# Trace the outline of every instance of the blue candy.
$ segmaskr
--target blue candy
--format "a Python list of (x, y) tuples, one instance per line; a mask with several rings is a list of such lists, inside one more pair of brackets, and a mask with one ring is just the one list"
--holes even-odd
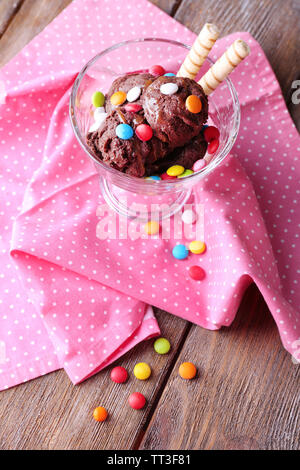
[(175, 74), (170, 72), (171, 73), (165, 73), (164, 76), (175, 76)]
[(187, 248), (183, 244), (179, 244), (174, 247), (172, 251), (173, 256), (177, 259), (182, 260), (187, 258), (189, 252)]
[(154, 176), (150, 176), (145, 179), (149, 179), (156, 180), (161, 180), (161, 178), (159, 176), (155, 175)]
[(130, 139), (133, 135), (134, 133), (133, 129), (130, 125), (126, 124), (119, 124), (116, 128), (116, 135), (120, 138), (124, 140)]

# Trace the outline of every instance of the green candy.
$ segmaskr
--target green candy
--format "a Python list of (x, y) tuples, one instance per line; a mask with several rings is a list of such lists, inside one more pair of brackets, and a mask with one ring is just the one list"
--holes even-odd
[(100, 91), (95, 91), (92, 97), (92, 103), (96, 108), (101, 107), (103, 107), (105, 101), (105, 97), (103, 93)]
[(192, 170), (188, 169), (186, 169), (182, 174), (178, 176), (178, 178), (182, 178), (192, 174), (194, 173)]
[(169, 352), (171, 346), (169, 341), (165, 338), (158, 338), (155, 342), (154, 344), (154, 348), (157, 353), (160, 354), (165, 354)]

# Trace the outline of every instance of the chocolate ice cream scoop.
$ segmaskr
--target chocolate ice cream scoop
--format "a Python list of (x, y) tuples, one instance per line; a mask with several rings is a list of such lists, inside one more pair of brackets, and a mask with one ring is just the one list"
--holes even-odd
[(134, 88), (140, 88), (141, 92), (138, 98), (134, 100), (134, 103), (140, 104), (143, 92), (146, 87), (153, 81), (154, 77), (149, 73), (134, 73), (132, 74), (128, 74), (117, 78), (112, 84), (106, 96), (106, 100), (105, 104), (106, 112), (110, 113), (114, 108), (110, 100), (111, 96), (115, 93), (119, 91), (123, 91), (127, 94), (131, 90)]
[[(148, 141), (143, 141), (138, 138), (134, 131), (138, 125), (144, 122), (143, 114), (127, 112), (123, 109), (114, 109), (106, 119), (105, 126), (99, 130), (88, 134), (87, 137), (87, 143), (90, 148), (96, 157), (108, 165), (120, 171), (136, 177), (143, 177), (145, 174), (145, 163), (150, 164), (165, 156), (167, 152), (167, 144), (160, 141), (154, 136)], [(133, 129), (133, 134), (131, 138), (127, 139), (123, 139), (117, 136), (116, 129), (119, 124), (128, 124)]]
[[(149, 124), (152, 128), (156, 137), (163, 142), (167, 143), (170, 147), (174, 148), (183, 146), (200, 133), (203, 125), (207, 120), (208, 116), (208, 100), (201, 86), (193, 80), (187, 78), (168, 76), (161, 76), (148, 85), (143, 94), (141, 101), (144, 109), (145, 117)], [(192, 95), (196, 101), (201, 101), (199, 112), (191, 112), (187, 106), (186, 99)]]

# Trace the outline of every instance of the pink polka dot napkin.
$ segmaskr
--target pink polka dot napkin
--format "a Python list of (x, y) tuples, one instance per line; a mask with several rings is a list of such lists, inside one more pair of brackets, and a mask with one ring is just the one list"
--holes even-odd
[[(232, 322), (245, 288), (253, 281), (257, 284), (275, 319), (285, 348), (296, 357), (299, 353), (300, 325), (296, 308), (299, 304), (299, 260), (296, 249), (298, 236), (296, 214), (299, 174), (299, 137), (286, 109), (277, 81), (260, 47), (248, 33), (238, 34), (250, 43), (252, 53), (232, 75), (242, 107), (242, 120), (239, 137), (230, 157), (194, 191), (195, 202), (204, 206), (205, 238), (209, 250), (203, 255), (178, 262), (170, 255), (175, 240), (139, 239), (100, 240), (96, 235), (96, 227), (100, 219), (96, 208), (103, 203), (94, 167), (80, 149), (70, 127), (68, 108), (70, 89), (77, 73), (86, 62), (100, 50), (124, 39), (147, 36), (179, 38), (190, 45), (196, 36), (145, 0), (110, 1), (75, 0), (58, 18), (16, 56), (0, 73), (0, 145), (2, 158), (0, 167), (1, 209), (0, 389), (3, 389), (63, 367), (73, 382), (78, 383), (101, 369), (141, 341), (160, 332), (150, 305), (154, 305), (209, 329), (217, 329)], [(199, 262), (206, 272), (206, 279), (199, 284), (188, 277), (188, 267)], [(232, 35), (217, 42), (212, 55), (214, 60), (238, 35)]]

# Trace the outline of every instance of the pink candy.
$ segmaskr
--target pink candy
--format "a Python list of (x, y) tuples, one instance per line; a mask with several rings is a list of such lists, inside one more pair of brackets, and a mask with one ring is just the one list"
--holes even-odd
[(200, 170), (206, 166), (206, 161), (204, 159), (201, 159), (197, 160), (194, 164), (192, 168), (194, 172), (196, 172)]
[(158, 65), (154, 65), (149, 69), (149, 73), (155, 76), (160, 76), (165, 74), (166, 73), (164, 68), (162, 66)]

